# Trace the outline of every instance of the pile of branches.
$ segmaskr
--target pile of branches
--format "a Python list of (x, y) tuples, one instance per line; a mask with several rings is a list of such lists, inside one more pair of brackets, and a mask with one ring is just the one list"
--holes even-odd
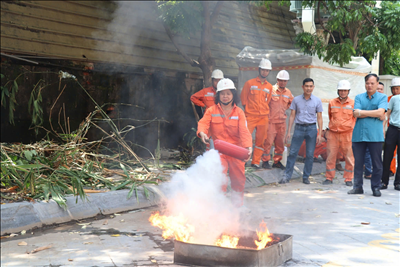
[[(95, 104), (96, 110), (88, 115), (76, 131), (70, 132), (66, 128), (63, 135), (55, 132), (50, 122), (52, 131), (47, 130), (57, 136), (62, 142), (44, 140), (31, 144), (1, 144), (1, 198), (12, 201), (23, 200), (45, 200), (54, 199), (61, 207), (66, 208), (66, 195), (73, 195), (83, 200), (87, 198), (86, 193), (91, 193), (122, 189), (130, 189), (127, 197), (130, 198), (135, 193), (138, 199), (137, 190), (138, 186), (146, 184), (158, 184), (158, 174), (151, 171), (133, 151), (122, 136), (134, 128), (132, 125), (120, 130), (103, 110), (81, 85), (84, 91)], [(106, 138), (117, 143), (120, 149), (119, 153), (108, 155), (96, 153), (94, 147), (99, 147)], [(98, 141), (86, 142), (85, 135), (93, 125), (104, 133), (105, 137)], [(92, 120), (96, 114), (100, 114), (103, 120), (107, 122), (111, 129), (111, 133), (107, 133)], [(148, 191), (144, 186), (144, 192), (148, 198)]]

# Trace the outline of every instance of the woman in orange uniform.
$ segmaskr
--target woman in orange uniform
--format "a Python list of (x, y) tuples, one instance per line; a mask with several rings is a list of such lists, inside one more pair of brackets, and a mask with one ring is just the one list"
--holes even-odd
[[(209, 132), (214, 140), (221, 140), (249, 149), (249, 158), (245, 161), (249, 161), (252, 151), (252, 138), (247, 126), (246, 119), (244, 113), (237, 105), (240, 100), (239, 96), (232, 80), (228, 79), (222, 79), (217, 85), (217, 91), (214, 106), (208, 108), (202, 119), (198, 123), (198, 129), (197, 134), (206, 145), (209, 141)], [(246, 180), (245, 173), (245, 162), (243, 161), (226, 155), (220, 154), (221, 161), (226, 175), (229, 169), (229, 175), (231, 182), (232, 193), (231, 196), (233, 204), (240, 208), (243, 204), (244, 189)], [(226, 192), (227, 188), (227, 183), (222, 189)]]

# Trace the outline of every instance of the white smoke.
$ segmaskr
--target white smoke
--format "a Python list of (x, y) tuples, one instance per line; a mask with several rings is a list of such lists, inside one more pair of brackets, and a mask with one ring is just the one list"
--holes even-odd
[(219, 238), (222, 233), (235, 234), (239, 234), (240, 227), (239, 218), (239, 212), (222, 190), (222, 185), (227, 182), (227, 178), (224, 173), (219, 154), (216, 150), (210, 150), (197, 158), (196, 163), (189, 168), (184, 172), (179, 172), (174, 175), (169, 183), (163, 184), (161, 189), (165, 193), (167, 198), (166, 215), (177, 216), (181, 214), (188, 219), (187, 223), (195, 227), (194, 240), (195, 243), (212, 244)]

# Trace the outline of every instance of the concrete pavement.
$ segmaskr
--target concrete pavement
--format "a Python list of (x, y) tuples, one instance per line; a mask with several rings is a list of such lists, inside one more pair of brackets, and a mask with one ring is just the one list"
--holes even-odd
[[(263, 219), (266, 223), (271, 233), (293, 234), (293, 259), (282, 266), (396, 266), (400, 265), (399, 218), (399, 192), (394, 190), (391, 182), (388, 190), (382, 190), (382, 198), (373, 197), (370, 188), (369, 180), (365, 180), (363, 195), (347, 195), (349, 188), (343, 184), (342, 172), (338, 174), (332, 185), (324, 186), (320, 183), (324, 180), (324, 175), (316, 175), (310, 179), (312, 183), (308, 185), (301, 183), (299, 179), (292, 180), (289, 184), (282, 185), (272, 184), (246, 189), (245, 205), (251, 209), (249, 225), (257, 226)], [(161, 230), (150, 225), (148, 221), (150, 214), (159, 208), (153, 207), (146, 209), (108, 215), (99, 215), (95, 218), (65, 223), (57, 226), (37, 229), (12, 238), (1, 239), (2, 266), (173, 266), (173, 242), (161, 238)], [(51, 248), (32, 254), (25, 253), (36, 248), (52, 244)], [(19, 242), (25, 242), (26, 246), (18, 246)], [(261, 175), (258, 171), (254, 175)]]

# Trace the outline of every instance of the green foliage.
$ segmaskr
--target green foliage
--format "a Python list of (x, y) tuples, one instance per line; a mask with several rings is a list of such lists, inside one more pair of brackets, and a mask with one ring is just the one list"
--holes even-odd
[[(16, 95), (18, 91), (18, 86), (17, 79), (22, 75), (18, 75), (14, 80), (10, 80), (0, 87), (1, 93), (1, 106), (7, 107), (7, 103), (8, 101), (9, 113), (9, 120), (10, 124), (14, 125), (14, 116), (15, 106), (18, 105), (16, 101)], [(1, 80), (6, 77), (2, 73), (1, 75)]]
[(32, 117), (31, 122), (31, 126), (35, 126), (35, 135), (36, 134), (37, 136), (39, 128), (37, 127), (36, 126), (41, 126), (43, 123), (43, 108), (41, 107), (42, 99), (41, 90), (45, 87), (39, 87), (39, 85), (42, 85), (44, 81), (40, 79), (31, 92), (31, 95), (28, 104), (28, 111), (31, 115)]
[(156, 1), (158, 5), (159, 14), (159, 18), (170, 28), (173, 34), (177, 34), (178, 33), (188, 38), (192, 36), (198, 31), (202, 29), (203, 21), (202, 11), (203, 9), (200, 1)]
[(398, 76), (400, 76), (400, 50), (396, 51), (394, 51), (390, 57), (384, 62), (384, 67), (382, 75), (383, 74), (388, 74)]

